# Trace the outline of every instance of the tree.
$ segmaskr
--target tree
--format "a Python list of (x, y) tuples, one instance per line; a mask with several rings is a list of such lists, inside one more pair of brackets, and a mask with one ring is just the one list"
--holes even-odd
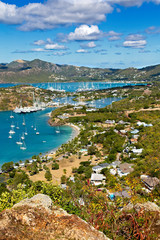
[(46, 177), (47, 181), (51, 181), (52, 179), (52, 175), (49, 169), (48, 169), (45, 174), (45, 179)]
[(62, 175), (61, 179), (61, 183), (64, 184), (67, 182), (67, 179), (65, 175)]
[(95, 146), (90, 146), (88, 149), (88, 153), (89, 155), (93, 155), (96, 154), (97, 149), (96, 148)]
[(52, 163), (52, 170), (56, 170), (59, 169), (59, 164), (57, 163)]
[(11, 161), (12, 162), (4, 163), (1, 168), (2, 172), (8, 172), (13, 170), (14, 169), (13, 166), (13, 162)]

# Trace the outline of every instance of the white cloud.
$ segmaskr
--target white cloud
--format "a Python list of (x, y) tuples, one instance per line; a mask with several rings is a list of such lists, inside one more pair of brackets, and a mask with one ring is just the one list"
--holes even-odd
[(103, 35), (101, 31), (99, 29), (97, 25), (90, 25), (92, 26), (84, 25), (79, 26), (81, 27), (76, 28), (74, 32), (71, 32), (68, 36), (68, 40), (76, 40), (80, 41), (89, 40), (95, 40), (99, 39)]
[(46, 44), (45, 43), (45, 41), (41, 40), (36, 40), (38, 41), (34, 41), (34, 45), (38, 45), (38, 46)]
[(150, 26), (152, 27), (149, 27), (144, 31), (148, 34), (159, 34), (160, 32), (160, 27)]
[(141, 6), (144, 2), (152, 2), (158, 4), (160, 4), (160, 0), (106, 0), (107, 3), (112, 5), (115, 4), (116, 4), (127, 7), (137, 6)]
[(122, 33), (118, 33), (114, 31), (110, 31), (105, 35), (108, 36), (108, 40), (110, 41), (114, 41), (119, 40), (121, 35), (122, 35)]
[(80, 53), (88, 53), (88, 51), (84, 49), (79, 49), (75, 52)]
[(81, 44), (80, 46), (83, 48), (95, 48), (96, 46), (95, 42), (94, 41), (90, 41), (92, 42), (88, 42), (87, 44)]
[(160, 0), (80, 0), (82, 1), (76, 0), (47, 0), (42, 3), (30, 3), (25, 5), (21, 7), (18, 7), (14, 4), (8, 4), (0, 1), (0, 23), (11, 24), (18, 24), (20, 30), (25, 31), (30, 31), (40, 29), (40, 30), (51, 29), (57, 27), (61, 25), (84, 24), (95, 24), (106, 20), (106, 15), (112, 12), (114, 7), (118, 8), (116, 5), (128, 7), (137, 6), (141, 6), (145, 2), (152, 2), (156, 4), (160, 4)]
[(146, 37), (140, 34), (131, 34), (127, 36), (126, 39), (128, 41), (135, 41), (144, 40), (145, 38)]
[(132, 48), (144, 48), (145, 47), (147, 43), (146, 40), (140, 40), (134, 41), (130, 40), (132, 41), (127, 41), (123, 42), (123, 46), (125, 47)]
[(46, 44), (45, 47), (46, 50), (55, 50), (60, 49), (58, 50), (62, 49), (66, 49), (67, 48), (63, 45), (60, 45), (56, 43), (54, 44)]
[(44, 52), (46, 50), (42, 48), (36, 48), (31, 50), (33, 52)]
[(80, 0), (82, 1), (76, 0), (49, 0), (42, 3), (30, 3), (22, 7), (18, 7), (12, 4), (7, 4), (0, 1), (0, 22), (8, 24), (18, 24), (20, 25), (19, 29), (23, 31), (29, 31), (38, 29), (42, 30), (47, 29), (51, 29), (57, 27), (61, 25), (84, 24), (92, 24), (98, 22), (104, 21), (106, 18), (106, 14), (111, 13), (113, 9), (110, 4), (103, 0)]

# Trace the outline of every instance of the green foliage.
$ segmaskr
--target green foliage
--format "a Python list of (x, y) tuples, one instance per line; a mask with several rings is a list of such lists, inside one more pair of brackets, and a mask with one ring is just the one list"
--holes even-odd
[(45, 173), (45, 178), (48, 180), (46, 181), (51, 181), (52, 179), (52, 175), (49, 169), (47, 169)]
[(90, 146), (88, 149), (88, 154), (91, 155), (92, 155), (96, 154), (97, 150), (98, 149), (94, 146)]
[(13, 170), (13, 162), (6, 162), (8, 163), (4, 163), (1, 168), (2, 171), (4, 172), (8, 172)]

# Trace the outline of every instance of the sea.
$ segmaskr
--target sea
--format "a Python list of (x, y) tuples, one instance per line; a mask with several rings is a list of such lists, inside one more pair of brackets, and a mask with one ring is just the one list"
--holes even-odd
[[(16, 114), (11, 111), (0, 112), (0, 167), (3, 163), (12, 161), (15, 162), (23, 161), (27, 159), (31, 159), (33, 155), (44, 154), (54, 151), (63, 144), (72, 139), (75, 133), (74, 129), (68, 126), (52, 127), (48, 124), (49, 114), (55, 108), (47, 108), (47, 109), (33, 113), (21, 114)], [(122, 87), (127, 85), (127, 83), (106, 83), (102, 82), (92, 83), (61, 83), (60, 85), (56, 84), (46, 83), (33, 84), (34, 86), (44, 88), (46, 89), (51, 86), (55, 88), (63, 89), (67, 91), (73, 92), (80, 88), (85, 87), (89, 88), (102, 89), (116, 87)], [(121, 98), (113, 97), (115, 98), (106, 98), (93, 101), (87, 104), (92, 107), (101, 108), (111, 104), (115, 101), (119, 101)], [(66, 101), (70, 103), (73, 101), (71, 97), (66, 99), (64, 98), (58, 100), (62, 103)], [(0, 87), (10, 87), (16, 84), (0, 84)], [(27, 149), (23, 150), (21, 149), (22, 145), (15, 143), (21, 141), (23, 141), (23, 145)], [(12, 129), (16, 132), (11, 134), (12, 138), (9, 138), (10, 134), (8, 133)], [(23, 135), (25, 138), (24, 140), (20, 139)], [(12, 115), (15, 118), (11, 118)], [(36, 134), (37, 131), (40, 134)], [(11, 125), (15, 126), (12, 128)], [(27, 133), (27, 135), (24, 134)]]

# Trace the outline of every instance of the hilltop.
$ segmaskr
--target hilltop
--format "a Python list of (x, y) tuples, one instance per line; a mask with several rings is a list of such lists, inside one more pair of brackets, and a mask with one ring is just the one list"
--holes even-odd
[(144, 80), (148, 81), (153, 80), (158, 80), (160, 75), (160, 65), (151, 66), (140, 69), (132, 68), (123, 69), (101, 68), (97, 68), (81, 67), (70, 65), (62, 65), (56, 64), (49, 62), (43, 61), (39, 59), (36, 59), (31, 61), (21, 60), (16, 60), (9, 63), (0, 63), (0, 82), (3, 83), (7, 82), (8, 83), (12, 82), (14, 83), (21, 82), (25, 83), (26, 82), (51, 82), (86, 81), (134, 81)]

